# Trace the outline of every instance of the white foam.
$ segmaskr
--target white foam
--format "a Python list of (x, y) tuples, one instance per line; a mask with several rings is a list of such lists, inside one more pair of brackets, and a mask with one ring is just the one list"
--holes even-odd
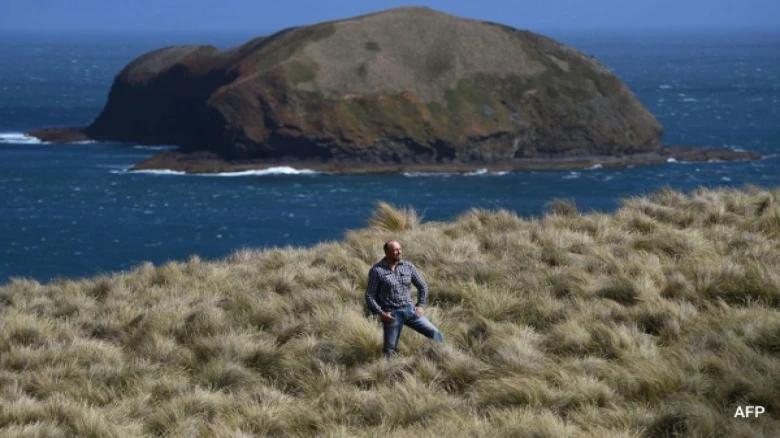
[(252, 176), (275, 175), (306, 175), (322, 173), (308, 169), (297, 169), (287, 166), (281, 166), (279, 167), (274, 167), (258, 170), (252, 170), (233, 172), (211, 173), (200, 173), (195, 175), (202, 176), (231, 177)]
[(486, 169), (483, 168), (473, 172), (465, 173), (464, 176), (479, 176), (483, 175), (488, 176), (498, 176), (505, 175), (510, 172), (508, 171), (501, 171), (491, 172)]
[(274, 167), (258, 170), (251, 170), (235, 172), (209, 173), (189, 173), (182, 171), (176, 171), (168, 169), (157, 169), (129, 170), (129, 168), (118, 170), (113, 170), (110, 172), (116, 174), (129, 173), (140, 173), (162, 175), (184, 175), (214, 177), (232, 177), (253, 176), (276, 175), (306, 175), (323, 173), (307, 169), (296, 169), (286, 166)]
[(698, 102), (698, 99), (694, 98), (687, 97), (682, 99), (682, 102)]
[(482, 168), (472, 172), (463, 173), (445, 172), (406, 172), (401, 175), (411, 177), (438, 177), (461, 176), (500, 176), (505, 175), (509, 173), (509, 171), (505, 171), (489, 172), (486, 168)]
[(401, 174), (404, 176), (409, 177), (447, 177), (457, 175), (453, 173), (441, 172), (406, 172)]
[(601, 169), (602, 167), (602, 165), (598, 163), (590, 167), (585, 170), (592, 170)]
[[(180, 171), (175, 171), (168, 169), (162, 169), (158, 170), (154, 169), (147, 169), (143, 170), (138, 170), (118, 171), (124, 173), (138, 173), (145, 174), (166, 175), (186, 175), (186, 172)], [(112, 171), (113, 173), (117, 171)]]
[(580, 173), (578, 172), (571, 172), (567, 175), (563, 176), (563, 179), (577, 179), (580, 177)]
[(113, 169), (109, 172), (112, 174), (123, 174), (128, 172), (131, 168), (131, 166), (113, 165), (97, 165), (99, 166), (97, 167)]
[(48, 143), (42, 141), (35, 137), (22, 133), (0, 133), (0, 144), (43, 144)]
[(672, 157), (671, 157), (666, 160), (667, 163), (675, 163), (677, 162), (676, 158)]
[(672, 87), (672, 86), (667, 84), (663, 84), (658, 87), (661, 89), (665, 89), (663, 90), (671, 89)]

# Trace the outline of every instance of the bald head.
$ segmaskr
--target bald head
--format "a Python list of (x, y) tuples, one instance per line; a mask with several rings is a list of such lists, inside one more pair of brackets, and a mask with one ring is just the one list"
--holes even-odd
[(385, 260), (391, 263), (396, 263), (401, 260), (402, 251), (400, 243), (393, 240), (389, 240), (383, 245), (383, 249), (385, 254)]

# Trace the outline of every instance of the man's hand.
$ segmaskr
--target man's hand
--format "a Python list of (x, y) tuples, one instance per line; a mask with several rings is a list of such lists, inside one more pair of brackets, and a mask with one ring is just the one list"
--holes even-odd
[(421, 317), (425, 315), (424, 308), (420, 307), (415, 307), (414, 311), (416, 316)]
[(389, 323), (395, 321), (395, 319), (390, 312), (383, 312), (379, 314), (380, 320), (384, 323)]

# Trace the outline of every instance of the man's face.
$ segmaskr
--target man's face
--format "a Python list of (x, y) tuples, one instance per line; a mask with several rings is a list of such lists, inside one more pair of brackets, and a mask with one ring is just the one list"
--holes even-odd
[(397, 262), (401, 260), (402, 251), (401, 246), (398, 242), (392, 241), (388, 243), (385, 253), (388, 260), (392, 261)]

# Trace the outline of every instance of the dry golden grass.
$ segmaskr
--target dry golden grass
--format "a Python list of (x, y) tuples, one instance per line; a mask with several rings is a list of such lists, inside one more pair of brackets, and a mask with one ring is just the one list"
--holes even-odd
[[(0, 288), (0, 437), (150, 437), (373, 436), (696, 437), (780, 437), (780, 192), (749, 187), (744, 190), (700, 190), (687, 194), (666, 189), (646, 197), (627, 199), (615, 214), (579, 213), (571, 202), (554, 202), (546, 216), (528, 221), (506, 211), (471, 210), (450, 223), (421, 223), (414, 211), (380, 204), (367, 229), (349, 232), (344, 240), (302, 249), (242, 250), (219, 262), (207, 263), (194, 256), (186, 262), (141, 266), (132, 271), (76, 281), (62, 279), (46, 284), (19, 278)], [(381, 327), (364, 315), (363, 296), (368, 268), (381, 256), (381, 243), (390, 238), (399, 240), (432, 287), (428, 313), (449, 341), (445, 346), (408, 333), (402, 336), (398, 357), (381, 359)], [(763, 405), (767, 412), (759, 418), (734, 418), (736, 406)]]

